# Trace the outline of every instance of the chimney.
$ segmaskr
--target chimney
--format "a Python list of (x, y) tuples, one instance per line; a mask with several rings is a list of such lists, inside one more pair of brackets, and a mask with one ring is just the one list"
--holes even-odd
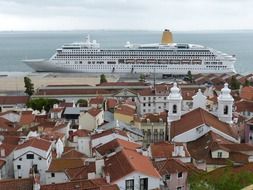
[(173, 43), (173, 37), (171, 32), (169, 31), (171, 30), (165, 29), (162, 36), (161, 44), (166, 44)]
[(38, 174), (34, 174), (33, 179), (34, 179), (33, 186), (33, 190), (40, 190), (40, 176)]
[(110, 177), (109, 173), (106, 173), (106, 177), (105, 175), (106, 181), (109, 185), (110, 183)]

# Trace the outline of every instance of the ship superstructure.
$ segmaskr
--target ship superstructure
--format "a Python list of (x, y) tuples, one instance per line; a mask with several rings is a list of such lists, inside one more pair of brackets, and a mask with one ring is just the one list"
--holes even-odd
[(73, 72), (96, 73), (151, 73), (155, 70), (156, 73), (167, 74), (185, 74), (190, 70), (192, 74), (203, 73), (231, 73), (235, 72), (234, 65), (236, 59), (235, 57), (210, 48), (195, 44), (179, 43), (173, 43), (171, 31), (165, 30), (162, 38), (161, 43), (149, 44), (132, 44), (128, 41), (124, 47), (119, 49), (108, 49), (100, 48), (100, 44), (96, 42), (96, 40), (91, 41), (88, 35), (85, 42), (74, 43), (63, 45), (61, 48), (57, 49), (55, 54), (48, 60), (39, 59), (35, 60), (24, 60), (24, 62), (36, 71), (43, 72)]

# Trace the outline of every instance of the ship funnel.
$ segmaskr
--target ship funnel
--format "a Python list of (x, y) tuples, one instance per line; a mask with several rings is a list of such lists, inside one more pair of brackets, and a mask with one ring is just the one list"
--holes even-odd
[(161, 43), (162, 44), (166, 44), (173, 43), (173, 37), (171, 32), (169, 31), (171, 30), (165, 29), (162, 36)]

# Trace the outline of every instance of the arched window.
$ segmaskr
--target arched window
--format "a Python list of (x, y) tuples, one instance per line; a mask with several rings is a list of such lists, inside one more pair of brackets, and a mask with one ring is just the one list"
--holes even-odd
[(224, 107), (224, 115), (227, 115), (228, 113), (228, 106), (226, 104)]
[(177, 113), (177, 105), (174, 104), (173, 106), (172, 113)]

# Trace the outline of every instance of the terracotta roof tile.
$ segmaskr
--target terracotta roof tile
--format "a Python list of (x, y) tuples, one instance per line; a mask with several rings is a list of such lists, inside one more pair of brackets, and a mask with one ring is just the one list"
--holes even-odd
[(253, 112), (253, 101), (242, 100), (240, 101), (239, 101), (235, 103), (237, 113), (238, 112), (242, 112), (246, 111)]
[(180, 120), (174, 121), (171, 124), (171, 136), (174, 137), (185, 132), (195, 128), (203, 124), (205, 124), (208, 126), (215, 128), (220, 131), (234, 138), (237, 138), (230, 125), (224, 122), (220, 121), (217, 117), (212, 114), (201, 108), (197, 108), (183, 115), (182, 116)]
[(185, 157), (189, 157), (190, 156), (186, 146), (181, 143), (171, 143), (163, 141), (163, 142), (154, 143), (150, 145), (150, 147), (152, 158), (170, 158), (175, 157), (172, 154), (174, 150), (175, 146), (179, 146), (179, 145), (184, 147), (185, 155)]
[(24, 143), (17, 146), (16, 150), (22, 149), (28, 147), (32, 147), (46, 151), (48, 151), (50, 148), (52, 143), (46, 140), (37, 138), (32, 138), (28, 140), (24, 142)]
[(104, 97), (100, 96), (99, 96), (95, 98), (91, 98), (89, 101), (89, 104), (103, 104), (104, 101)]
[(4, 129), (2, 130), (11, 131), (16, 131), (17, 129), (18, 128), (14, 128), (14, 123), (13, 123), (8, 120), (4, 118), (0, 117), (0, 128)]
[(113, 128), (114, 129), (110, 129), (100, 132), (96, 133), (91, 135), (91, 139), (95, 139), (100, 138), (104, 136), (110, 135), (114, 133), (118, 134), (122, 136), (128, 137), (127, 133), (121, 130)]
[(84, 154), (74, 149), (69, 149), (71, 150), (66, 151), (62, 154), (61, 158), (66, 158), (64, 159), (69, 158), (67, 159), (74, 158), (86, 158), (88, 157)]
[(96, 148), (96, 152), (97, 151), (102, 155), (104, 155), (115, 151), (115, 149), (120, 148), (118, 147), (126, 149), (135, 150), (141, 147), (142, 146), (136, 143), (123, 140), (119, 139), (115, 139), (111, 141)]
[(34, 123), (35, 117), (35, 116), (36, 115), (32, 114), (32, 111), (25, 111), (21, 112), (20, 124), (22, 125), (31, 124), (33, 121)]
[(146, 86), (147, 84), (143, 82), (105, 82), (107, 83), (103, 83), (96, 85), (99, 86)]
[(241, 98), (246, 100), (253, 101), (253, 87), (251, 86), (245, 86), (247, 87), (243, 87), (241, 90), (240, 96)]
[(33, 190), (33, 179), (31, 178), (28, 178), (24, 179), (5, 179), (0, 180), (0, 189), (3, 190)]
[(96, 167), (95, 162), (92, 162), (88, 163), (88, 161), (85, 165), (85, 166), (80, 167), (76, 168), (67, 168), (65, 172), (70, 180), (73, 181), (73, 180), (88, 179), (88, 173), (95, 173), (96, 171)]
[(0, 104), (4, 105), (7, 104), (9, 105), (14, 104), (12, 105), (19, 104), (26, 104), (28, 102), (29, 98), (28, 96), (0, 96)]
[(115, 111), (115, 113), (121, 114), (125, 115), (132, 116), (136, 113), (135, 109), (132, 108), (126, 105), (122, 105), (118, 107), (117, 107)]
[(160, 174), (162, 176), (167, 174), (170, 173), (170, 174), (182, 172), (187, 172), (188, 170), (186, 166), (181, 161), (174, 159), (168, 159), (164, 161), (154, 162), (153, 163), (156, 168)]
[(108, 110), (109, 109), (112, 108), (116, 108), (114, 107), (118, 105), (118, 101), (115, 99), (107, 99), (107, 103), (106, 101), (107, 105)]
[(85, 165), (84, 160), (79, 158), (75, 159), (66, 159), (61, 158), (57, 159), (53, 159), (49, 166), (48, 171), (53, 172), (62, 172), (66, 170), (67, 169), (72, 168), (76, 168), (81, 167)]
[(11, 154), (14, 150), (16, 147), (16, 145), (6, 144), (8, 143), (4, 143), (0, 144), (0, 151), (3, 150), (4, 151), (4, 155), (1, 155), (0, 153), (0, 158), (5, 158)]
[(124, 149), (119, 152), (109, 157), (105, 160), (105, 172), (109, 174), (110, 175), (110, 179), (112, 183), (116, 181), (133, 172), (139, 172), (145, 174), (143, 175), (151, 176), (156, 178), (160, 178), (160, 176), (157, 170), (153, 166), (151, 161), (146, 157), (140, 154), (135, 151), (126, 149)]

